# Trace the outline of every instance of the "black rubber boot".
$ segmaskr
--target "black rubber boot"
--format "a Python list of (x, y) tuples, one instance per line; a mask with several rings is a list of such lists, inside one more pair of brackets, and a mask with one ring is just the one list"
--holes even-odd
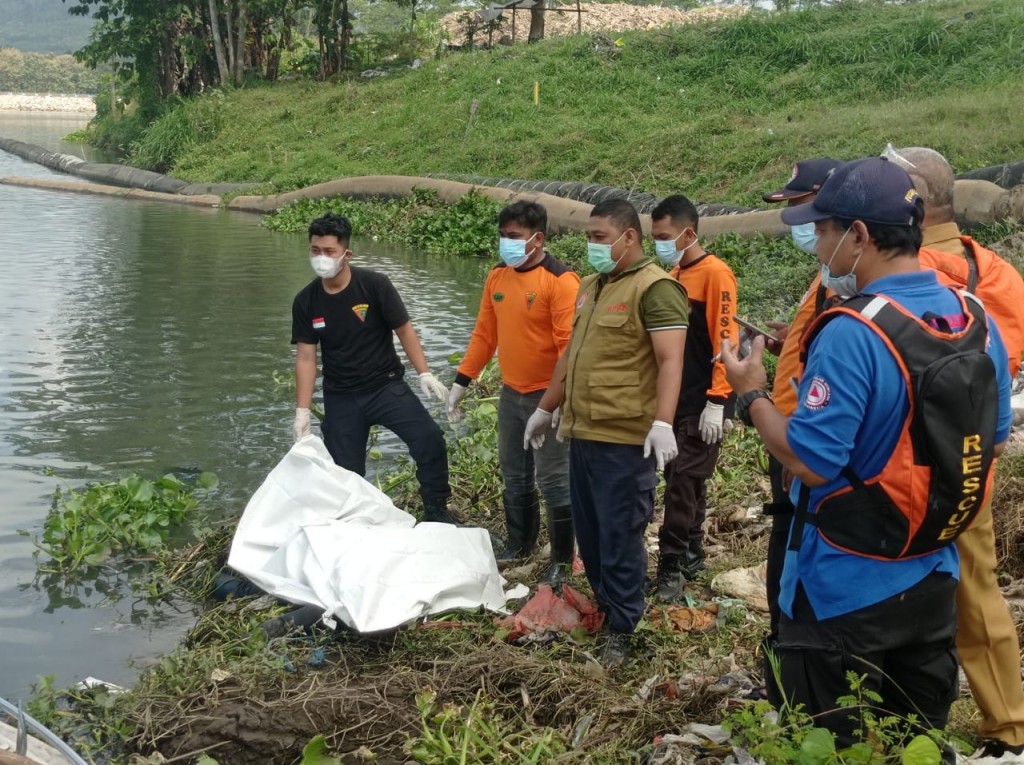
[(700, 538), (690, 538), (687, 549), (683, 556), (683, 572), (687, 578), (691, 580), (695, 579), (698, 573), (706, 569), (705, 560), (705, 552)]
[(571, 510), (570, 505), (547, 507), (548, 531), (551, 550), (550, 559), (550, 566), (544, 577), (542, 582), (550, 585), (557, 591), (560, 586), (570, 578), (575, 544)]
[(536, 492), (520, 495), (504, 492), (503, 497), (507, 530), (507, 538), (504, 548), (496, 552), (496, 561), (502, 565), (527, 557), (535, 547), (540, 528), (539, 501)]
[(687, 580), (684, 570), (684, 555), (670, 554), (660, 554), (656, 578), (656, 590), (655, 595), (658, 600), (667, 603), (673, 603), (680, 600)]
[(268, 638), (275, 638), (302, 631), (306, 634), (311, 634), (314, 627), (319, 624), (324, 613), (324, 609), (318, 606), (306, 605), (297, 608), (290, 612), (263, 622), (259, 627)]
[(425, 522), (445, 523), (453, 525), (461, 525), (461, 522), (448, 511), (446, 499), (429, 498), (423, 497), (424, 511), (422, 520)]

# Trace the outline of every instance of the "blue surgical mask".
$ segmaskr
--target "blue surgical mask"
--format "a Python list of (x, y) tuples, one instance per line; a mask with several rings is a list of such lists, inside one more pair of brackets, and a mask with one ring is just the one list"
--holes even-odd
[(815, 232), (815, 222), (796, 225), (791, 227), (791, 236), (796, 246), (802, 251), (813, 255), (816, 251), (817, 236)]
[(618, 261), (612, 259), (612, 251), (614, 246), (624, 236), (625, 232), (613, 243), (609, 244), (594, 243), (588, 241), (588, 263), (599, 273), (606, 274), (611, 272), (616, 266)]
[(503, 262), (510, 267), (515, 268), (521, 266), (528, 260), (527, 245), (536, 235), (536, 233), (526, 240), (499, 237), (499, 254)]
[(676, 243), (680, 237), (686, 232), (685, 228), (674, 240), (654, 240), (655, 252), (659, 259), (667, 266), (673, 267), (679, 263), (685, 254), (686, 250), (696, 243), (696, 239), (681, 250), (676, 250)]
[(862, 253), (858, 255), (849, 273), (841, 276), (832, 276), (830, 269), (830, 265), (849, 232), (849, 228), (843, 235), (837, 244), (831, 256), (828, 264), (821, 265), (821, 284), (842, 298), (849, 298), (859, 293), (855, 271)]

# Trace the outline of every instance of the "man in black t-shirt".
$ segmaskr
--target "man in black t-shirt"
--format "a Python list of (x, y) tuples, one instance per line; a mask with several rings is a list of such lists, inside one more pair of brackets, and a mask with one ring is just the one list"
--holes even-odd
[(346, 218), (330, 213), (313, 221), (309, 228), (311, 266), (319, 277), (299, 292), (293, 302), (292, 344), (296, 344), (296, 414), (292, 432), (296, 442), (311, 432), (310, 408), (317, 372), (317, 344), (322, 360), (325, 416), (321, 426), (326, 446), (337, 464), (360, 475), (365, 475), (365, 456), (370, 427), (377, 424), (392, 430), (406, 444), (416, 465), (426, 521), (456, 523), (446, 509), (450, 493), (446, 448), (442, 431), (404, 380), (404, 367), (393, 345), (392, 333), (396, 334), (418, 375), (423, 394), (447, 401), (447, 389), (430, 372), (422, 347), (398, 292), (385, 275), (349, 265), (351, 226)]

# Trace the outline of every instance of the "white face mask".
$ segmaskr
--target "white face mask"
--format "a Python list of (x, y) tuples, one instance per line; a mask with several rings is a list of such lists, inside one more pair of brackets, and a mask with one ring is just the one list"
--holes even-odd
[(315, 273), (322, 278), (329, 279), (334, 277), (341, 271), (344, 261), (344, 256), (336, 259), (325, 255), (311, 255), (310, 260), (311, 266)]
[(858, 288), (855, 270), (859, 262), (862, 253), (858, 255), (849, 273), (841, 276), (832, 276), (830, 266), (850, 230), (849, 228), (843, 235), (837, 244), (827, 264), (822, 265), (821, 272), (821, 284), (842, 298), (848, 298), (858, 294)]

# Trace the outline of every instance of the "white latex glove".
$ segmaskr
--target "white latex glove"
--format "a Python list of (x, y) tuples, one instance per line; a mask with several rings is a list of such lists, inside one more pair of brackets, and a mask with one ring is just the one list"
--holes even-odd
[(708, 445), (712, 445), (719, 442), (723, 436), (723, 429), (724, 407), (725, 406), (708, 401), (699, 419), (699, 427), (703, 442)]
[(311, 434), (311, 413), (309, 408), (297, 407), (295, 413), (292, 429), (294, 441), (296, 443), (306, 436)]
[(543, 445), (546, 435), (547, 430), (552, 424), (553, 414), (542, 409), (538, 408), (530, 417), (527, 422), (524, 434), (523, 446), (524, 450), (528, 450), (531, 446), (535, 449), (540, 449)]
[(723, 423), (723, 437), (731, 433), (735, 426), (734, 420), (730, 419), (726, 419)]
[(656, 459), (657, 468), (659, 471), (664, 470), (665, 465), (678, 455), (678, 449), (675, 435), (672, 425), (663, 421), (655, 420), (645, 440), (643, 456), (647, 458), (653, 453)]
[(560, 432), (561, 412), (560, 407), (557, 407), (552, 414), (551, 428), (554, 430), (556, 439), (559, 443), (564, 442), (564, 438)]
[(459, 422), (462, 418), (462, 414), (459, 408), (462, 400), (466, 393), (468, 387), (455, 383), (451, 388), (448, 394), (447, 401), (447, 415), (450, 422)]
[(446, 402), (448, 395), (448, 390), (430, 371), (418, 374), (418, 377), (421, 389), (428, 398), (436, 398), (442, 402)]

